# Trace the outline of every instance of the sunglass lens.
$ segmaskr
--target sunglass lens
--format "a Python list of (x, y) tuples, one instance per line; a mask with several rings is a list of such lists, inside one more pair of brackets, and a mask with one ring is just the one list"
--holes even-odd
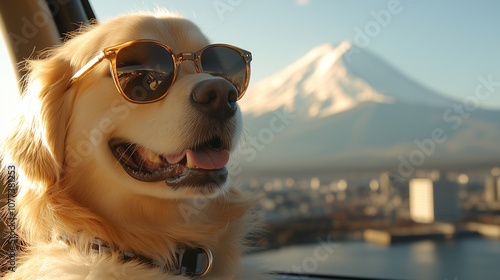
[(172, 83), (174, 76), (174, 62), (171, 54), (166, 49), (159, 45), (152, 43), (144, 42), (130, 45), (120, 50), (116, 57), (116, 72), (118, 81), (123, 92), (129, 99), (138, 102), (148, 102), (156, 100), (163, 97)]
[(213, 46), (203, 51), (201, 58), (201, 64), (203, 72), (211, 74), (215, 76), (220, 76), (231, 82), (237, 89), (240, 95), (244, 92), (245, 88), (244, 88), (247, 77), (246, 76), (246, 64), (242, 55), (237, 51), (231, 48), (218, 46)]

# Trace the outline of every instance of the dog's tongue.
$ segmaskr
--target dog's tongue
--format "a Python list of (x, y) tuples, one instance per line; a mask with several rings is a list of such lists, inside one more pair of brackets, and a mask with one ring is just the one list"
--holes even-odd
[(207, 148), (201, 149), (195, 151), (188, 149), (183, 154), (175, 156), (167, 156), (166, 158), (168, 162), (172, 164), (180, 162), (186, 155), (187, 161), (187, 166), (190, 168), (195, 168), (193, 167), (209, 170), (221, 169), (226, 165), (229, 159), (229, 151), (227, 150), (217, 151)]
[[(199, 168), (208, 170), (219, 169), (223, 168), (227, 163), (229, 159), (229, 150), (216, 151), (208, 148), (206, 149), (194, 151), (187, 149), (186, 154), (188, 163), (188, 167), (194, 167), (192, 165)], [(189, 163), (191, 159), (192, 163)]]

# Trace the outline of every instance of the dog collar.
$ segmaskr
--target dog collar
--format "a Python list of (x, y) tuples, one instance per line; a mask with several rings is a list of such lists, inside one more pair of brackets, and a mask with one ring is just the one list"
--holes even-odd
[[(125, 262), (134, 261), (147, 265), (153, 268), (161, 268), (166, 273), (170, 273), (176, 275), (181, 275), (193, 278), (205, 276), (211, 269), (213, 261), (213, 256), (211, 250), (205, 246), (195, 247), (196, 248), (189, 247), (177, 249), (175, 252), (176, 261), (174, 266), (169, 266), (165, 260), (154, 259), (150, 258), (130, 252), (124, 251), (115, 251), (119, 254), (119, 258)], [(92, 241), (91, 250), (96, 254), (112, 253), (112, 249), (107, 244), (107, 243), (97, 238)], [(72, 241), (67, 235), (63, 236), (58, 236), (57, 239), (69, 246), (76, 243), (76, 239)]]

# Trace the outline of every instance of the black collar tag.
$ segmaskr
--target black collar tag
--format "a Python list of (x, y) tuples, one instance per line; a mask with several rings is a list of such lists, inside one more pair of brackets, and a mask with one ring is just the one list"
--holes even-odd
[(212, 266), (213, 258), (211, 251), (205, 247), (199, 247), (195, 248), (180, 249), (176, 250), (176, 255), (178, 263), (178, 267), (172, 270), (173, 274), (184, 275), (191, 277), (200, 277), (206, 275), (210, 270)]

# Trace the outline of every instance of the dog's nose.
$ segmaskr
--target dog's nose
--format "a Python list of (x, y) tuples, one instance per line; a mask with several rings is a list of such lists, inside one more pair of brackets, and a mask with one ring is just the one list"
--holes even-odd
[(237, 109), (236, 102), (238, 98), (238, 92), (234, 85), (232, 85), (229, 81), (222, 79), (211, 79), (202, 81), (196, 85), (191, 94), (191, 99), (193, 106), (210, 117), (222, 120), (226, 119), (234, 115)]

